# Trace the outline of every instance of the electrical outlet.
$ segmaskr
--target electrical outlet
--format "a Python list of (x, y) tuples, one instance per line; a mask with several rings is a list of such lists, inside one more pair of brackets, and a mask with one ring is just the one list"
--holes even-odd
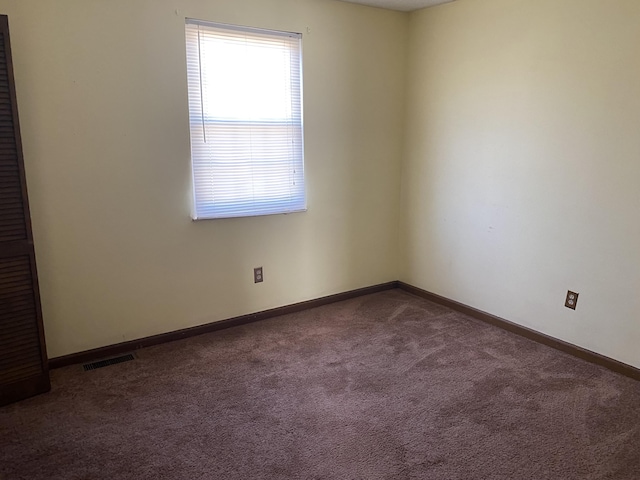
[(254, 269), (254, 283), (258, 283), (263, 282), (263, 268), (261, 267), (257, 267), (255, 268)]
[(565, 307), (575, 310), (576, 308), (577, 303), (579, 294), (568, 290), (565, 302)]

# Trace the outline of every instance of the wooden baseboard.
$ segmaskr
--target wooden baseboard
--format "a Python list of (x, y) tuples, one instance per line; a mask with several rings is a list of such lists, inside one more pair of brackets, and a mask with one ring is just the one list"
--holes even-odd
[(467, 305), (427, 291), (401, 281), (393, 281), (387, 283), (371, 286), (272, 309), (193, 327), (98, 348), (50, 359), (49, 368), (58, 368), (74, 364), (90, 362), (147, 347), (263, 320), (278, 316), (297, 312), (369, 294), (397, 288), (495, 326), (587, 361), (604, 367), (615, 372), (640, 381), (640, 369), (517, 324)]
[(396, 282), (399, 288), (407, 292), (431, 301), (495, 326), (529, 339), (548, 346), (589, 362), (603, 367), (636, 380), (640, 380), (640, 369), (569, 343), (541, 333), (480, 310), (400, 281)]
[(397, 288), (397, 280), (386, 283), (362, 288), (276, 308), (184, 329), (102, 347), (49, 359), (49, 368), (53, 369), (75, 364), (90, 362), (147, 347), (237, 326), (243, 325), (278, 316), (297, 312), (361, 296)]

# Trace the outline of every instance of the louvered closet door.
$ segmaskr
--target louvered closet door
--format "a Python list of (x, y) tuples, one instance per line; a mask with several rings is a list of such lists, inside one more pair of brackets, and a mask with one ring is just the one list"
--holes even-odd
[(20, 137), (9, 37), (7, 16), (0, 16), (0, 406), (50, 389), (35, 262)]

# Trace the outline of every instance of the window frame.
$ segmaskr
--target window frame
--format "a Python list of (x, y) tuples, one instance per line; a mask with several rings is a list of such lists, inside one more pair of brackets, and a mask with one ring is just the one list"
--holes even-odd
[[(302, 57), (302, 34), (298, 33), (227, 24), (186, 18), (185, 25), (189, 106), (189, 119), (192, 186), (192, 204), (191, 215), (193, 220), (246, 217), (302, 212), (307, 210), (307, 199), (304, 158), (303, 86)], [(224, 119), (215, 116), (215, 112), (207, 111), (204, 100), (203, 69), (208, 68), (215, 72), (215, 64), (203, 65), (201, 50), (203, 45), (199, 32), (196, 46), (190, 38), (189, 28), (207, 29), (258, 38), (288, 39), (284, 44), (288, 45), (290, 95), (287, 100), (293, 105), (291, 117), (283, 118), (239, 119)], [(250, 158), (244, 158), (238, 165), (251, 170), (251, 183), (238, 183), (242, 188), (229, 187), (231, 196), (243, 197), (227, 201), (214, 198), (215, 185), (234, 182), (233, 162), (228, 160), (223, 169), (210, 166), (208, 170), (202, 165), (208, 163), (197, 156), (196, 149), (206, 149), (208, 131), (213, 130), (220, 125), (222, 132), (231, 127), (250, 132), (257, 131), (263, 135), (274, 128), (282, 127), (286, 133), (277, 136), (287, 140), (291, 144), (279, 143), (268, 144), (292, 151), (277, 160), (254, 156), (253, 143), (249, 148), (251, 152)], [(195, 49), (198, 55), (197, 64), (199, 71), (198, 88), (194, 87), (193, 66)], [(207, 180), (211, 185), (210, 190), (204, 191), (208, 188), (198, 176), (207, 174), (212, 178)], [(223, 164), (225, 160), (219, 160), (210, 153), (209, 164)], [(276, 176), (273, 172), (280, 172), (284, 168), (290, 168), (291, 172), (285, 175)], [(238, 191), (251, 188), (251, 195)], [(263, 175), (252, 173), (257, 170), (268, 172)], [(239, 150), (247, 145), (237, 141)], [(266, 193), (256, 193), (256, 184), (259, 190)], [(195, 132), (199, 129), (203, 140)], [(205, 201), (204, 196), (213, 198)]]

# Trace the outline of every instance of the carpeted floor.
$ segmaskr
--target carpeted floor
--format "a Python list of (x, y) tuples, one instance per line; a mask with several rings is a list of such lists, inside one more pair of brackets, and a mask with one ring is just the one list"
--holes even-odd
[(222, 479), (313, 479), (546, 480), (640, 479), (640, 383), (482, 323), (403, 292), (394, 290), (139, 351), (137, 360), (88, 372), (77, 366), (52, 371), (53, 392), (0, 409), (0, 479)]

